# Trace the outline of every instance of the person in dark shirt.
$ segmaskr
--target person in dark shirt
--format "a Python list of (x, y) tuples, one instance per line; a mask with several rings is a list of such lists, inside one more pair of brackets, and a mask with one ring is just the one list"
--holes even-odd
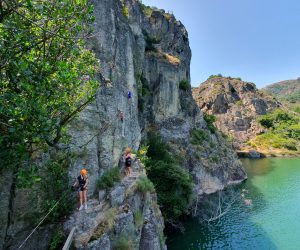
[(126, 148), (124, 153), (125, 163), (125, 172), (126, 176), (131, 176), (132, 172), (132, 161), (131, 152), (131, 148)]
[[(80, 174), (77, 178), (76, 183), (75, 182), (74, 186), (78, 187), (79, 195), (80, 206), (78, 210), (87, 209), (87, 198), (88, 182), (87, 171), (84, 167), (82, 170), (81, 168)], [(84, 165), (85, 167), (86, 163), (86, 161)]]

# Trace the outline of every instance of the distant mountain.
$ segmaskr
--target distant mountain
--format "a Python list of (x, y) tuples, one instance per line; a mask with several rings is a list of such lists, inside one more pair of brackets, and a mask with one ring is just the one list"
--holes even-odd
[(264, 129), (258, 124), (257, 120), (258, 116), (267, 114), (282, 105), (273, 97), (264, 93), (256, 88), (255, 84), (249, 82), (245, 82), (238, 78), (212, 76), (198, 87), (193, 89), (193, 97), (201, 110), (209, 114), (216, 116), (216, 120), (215, 124), (220, 131), (226, 135), (232, 137), (234, 148), (239, 149), (245, 148), (247, 141), (262, 133)]
[(300, 77), (294, 80), (289, 80), (283, 81), (269, 85), (266, 87), (261, 90), (277, 98), (282, 101), (290, 103), (300, 103)]

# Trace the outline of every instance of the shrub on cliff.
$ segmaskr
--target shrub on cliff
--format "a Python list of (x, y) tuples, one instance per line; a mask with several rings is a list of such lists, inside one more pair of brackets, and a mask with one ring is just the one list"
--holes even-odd
[(204, 116), (203, 117), (207, 124), (208, 129), (213, 133), (215, 133), (217, 129), (216, 128), (214, 125), (215, 120), (216, 122), (216, 117), (213, 115), (209, 115), (211, 114), (204, 113)]
[(107, 189), (114, 186), (115, 183), (120, 181), (121, 177), (120, 176), (120, 171), (118, 167), (114, 167), (106, 171), (101, 177), (98, 181), (97, 183), (97, 187), (100, 189)]
[(193, 182), (190, 174), (186, 171), (184, 169), (170, 152), (166, 144), (162, 140), (160, 136), (154, 133), (149, 133), (148, 138), (148, 146), (149, 146), (147, 154), (148, 158), (146, 165), (147, 174), (149, 178), (154, 184), (158, 197), (158, 203), (160, 204), (164, 218), (166, 222), (174, 222), (187, 210), (192, 194), (192, 190)]
[(154, 51), (155, 52), (157, 51), (156, 47), (153, 45), (158, 44), (159, 44), (161, 40), (158, 38), (153, 36), (149, 36), (146, 31), (143, 31), (144, 36), (146, 44), (145, 49), (146, 52)]
[(148, 176), (140, 176), (137, 181), (137, 190), (141, 192), (141, 193), (154, 192), (155, 190), (153, 183), (146, 177)]
[(191, 143), (195, 145), (202, 145), (204, 141), (208, 139), (208, 135), (207, 134), (204, 130), (200, 129), (192, 129), (190, 132), (191, 139)]
[(217, 74), (219, 75), (210, 75), (208, 79), (218, 78), (219, 77), (223, 77), (223, 75), (221, 74)]
[(181, 80), (179, 83), (179, 87), (180, 89), (185, 91), (188, 90), (188, 89), (190, 85), (188, 81), (186, 80)]
[(262, 148), (267, 148), (271, 147), (276, 148), (284, 148), (290, 150), (296, 150), (299, 145), (300, 135), (300, 119), (299, 115), (281, 109), (277, 109), (271, 113), (266, 115), (261, 116), (258, 121), (262, 126), (268, 129), (266, 133), (259, 135), (253, 140), (251, 141), (251, 145)]
[(44, 173), (41, 175), (42, 179), (40, 183), (41, 196), (41, 203), (42, 213), (45, 214), (59, 201), (58, 205), (52, 211), (47, 218), (48, 221), (54, 222), (69, 214), (74, 208), (75, 200), (73, 195), (70, 189), (69, 183), (68, 170), (70, 163), (71, 159), (71, 155), (64, 153), (57, 153), (51, 157), (51, 158), (46, 164)]

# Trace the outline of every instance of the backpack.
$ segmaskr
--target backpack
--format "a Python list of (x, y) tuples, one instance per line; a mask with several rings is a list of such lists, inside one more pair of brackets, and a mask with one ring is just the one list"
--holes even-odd
[(126, 167), (127, 166), (131, 166), (132, 160), (130, 156), (126, 157), (125, 162)]

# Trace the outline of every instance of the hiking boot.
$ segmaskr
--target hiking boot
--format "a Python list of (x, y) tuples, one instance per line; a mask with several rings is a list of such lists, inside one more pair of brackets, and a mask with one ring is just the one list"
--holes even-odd
[(78, 210), (80, 211), (83, 210), (84, 206), (82, 204)]
[(87, 207), (87, 204), (85, 204), (84, 208), (86, 211)]

